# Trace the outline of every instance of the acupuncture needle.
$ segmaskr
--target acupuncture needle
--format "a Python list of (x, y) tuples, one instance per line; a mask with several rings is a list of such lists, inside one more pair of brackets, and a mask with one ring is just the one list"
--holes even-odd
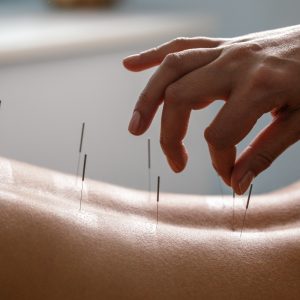
[(159, 207), (160, 193), (160, 176), (158, 176), (157, 179), (157, 221), (156, 228), (158, 225), (158, 218), (159, 214), (158, 216), (159, 211)]
[(233, 189), (233, 195), (232, 193), (233, 198), (233, 202), (232, 215), (232, 228), (234, 232), (235, 227), (234, 229), (235, 214), (235, 195), (236, 197), (235, 192)]
[(148, 139), (148, 149), (147, 147), (148, 151), (148, 185), (149, 197), (149, 201), (151, 197), (151, 141), (149, 137)]
[[(218, 182), (220, 190), (222, 197), (222, 201), (224, 198), (224, 191), (223, 190), (221, 178), (218, 176)], [(223, 203), (223, 209), (224, 207), (224, 201)]]
[(78, 159), (77, 166), (76, 177), (78, 181), (79, 170), (81, 157), (82, 150), (83, 144), (83, 143), (85, 128), (85, 122), (83, 122), (82, 125), (81, 135), (79, 149)]
[(82, 185), (81, 190), (80, 205), (80, 212), (81, 210), (82, 204), (83, 190), (83, 186), (85, 178), (86, 167), (87, 159), (87, 154), (85, 154), (84, 158), (84, 162), (82, 176)]
[(251, 184), (250, 187), (249, 194), (248, 192), (248, 197), (247, 201), (246, 208), (244, 215), (242, 227), (240, 235), (240, 239), (241, 238), (243, 231), (245, 223), (247, 211), (249, 206), (250, 199), (252, 191), (253, 184)]

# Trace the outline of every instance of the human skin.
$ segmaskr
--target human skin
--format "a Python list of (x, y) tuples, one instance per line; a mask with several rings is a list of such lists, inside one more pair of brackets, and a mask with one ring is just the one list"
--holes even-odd
[[(185, 168), (188, 158), (187, 151), (183, 143), (188, 127), (189, 118), (192, 110), (203, 109), (217, 99), (224, 100), (224, 105), (204, 133), (210, 152), (213, 166), (226, 184), (233, 187), (237, 194), (243, 194), (257, 175), (270, 166), (277, 157), (290, 146), (298, 141), (300, 137), (300, 87), (299, 83), (300, 71), (300, 25), (252, 34), (239, 37), (222, 39), (198, 37), (194, 38), (179, 38), (157, 47), (124, 59), (124, 66), (131, 71), (141, 71), (154, 66), (159, 66), (142, 92), (136, 105), (129, 127), (130, 132), (135, 135), (143, 134), (148, 128), (159, 106), (163, 104), (160, 142), (171, 168), (178, 173)], [(260, 117), (267, 113), (271, 113), (273, 117), (272, 121), (263, 131), (259, 133), (246, 149), (237, 157), (236, 146), (250, 131)]]
[(109, 4), (113, 2), (113, 0), (54, 0), (53, 3), (57, 5), (65, 7), (84, 6), (90, 6), (105, 5)]
[(235, 223), (232, 223), (232, 197), (161, 194), (159, 206), (159, 219), (156, 227), (156, 207), (155, 194), (150, 201), (148, 193), (119, 187), (89, 180), (85, 180), (82, 208), (79, 212), (80, 184), (74, 177), (0, 158), (0, 299), (10, 300), (27, 299), (134, 299), (283, 299), (300, 299), (300, 217), (300, 184), (296, 184), (283, 190), (260, 196), (254, 194), (251, 200), (242, 237), (240, 233), (246, 198), (237, 198), (235, 206)]

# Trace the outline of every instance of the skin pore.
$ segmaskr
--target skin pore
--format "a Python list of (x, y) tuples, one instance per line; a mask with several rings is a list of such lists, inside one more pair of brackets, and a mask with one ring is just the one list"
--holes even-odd
[(149, 202), (148, 193), (119, 187), (95, 181), (87, 180), (84, 187), (82, 211), (79, 211), (79, 204), (81, 183), (74, 177), (1, 158), (0, 163), (0, 249), (0, 299), (195, 299), (299, 299), (300, 295), (300, 183), (270, 194), (252, 196), (243, 235), (239, 238), (246, 197), (236, 198), (234, 231), (232, 227), (232, 197), (161, 194), (159, 206), (159, 222), (156, 228), (156, 205), (155, 194)]

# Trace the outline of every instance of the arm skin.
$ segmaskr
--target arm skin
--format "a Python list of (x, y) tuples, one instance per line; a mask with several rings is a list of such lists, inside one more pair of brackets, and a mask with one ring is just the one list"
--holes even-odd
[[(214, 101), (220, 99), (224, 100), (224, 104), (212, 122), (206, 129), (204, 133), (210, 152), (213, 166), (226, 184), (232, 187), (237, 194), (243, 194), (248, 188), (253, 179), (272, 164), (275, 159), (290, 146), (297, 142), (300, 138), (300, 87), (299, 83), (300, 69), (300, 25), (256, 33), (234, 38), (222, 39), (198, 37), (192, 38), (179, 38), (157, 47), (124, 59), (124, 66), (130, 71), (141, 71), (154, 66), (158, 67), (138, 99), (128, 130), (135, 135), (141, 135), (148, 129), (159, 106), (163, 105), (161, 124), (160, 142), (171, 168), (176, 172), (182, 171), (187, 164), (188, 154), (183, 142), (188, 126), (191, 111), (202, 109)], [(237, 157), (236, 145), (247, 136), (259, 118), (268, 112), (274, 118), (263, 131), (259, 133), (247, 148)]]
[(5, 159), (0, 159), (0, 266), (0, 299), (52, 299), (193, 299), (300, 299), (300, 200), (300, 183), (275, 193), (252, 197), (242, 238), (239, 237), (244, 207), (240, 198), (236, 199), (235, 225), (232, 230), (232, 199), (227, 197), (197, 196), (162, 194), (159, 206), (159, 223), (156, 229), (156, 209), (155, 194), (150, 202), (146, 193), (87, 180), (84, 187), (82, 211), (79, 211), (80, 183), (76, 186), (76, 178)]

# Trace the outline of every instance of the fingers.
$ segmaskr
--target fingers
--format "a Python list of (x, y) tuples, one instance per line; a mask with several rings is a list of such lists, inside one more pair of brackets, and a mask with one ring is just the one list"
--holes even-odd
[(197, 37), (195, 38), (178, 38), (154, 48), (150, 49), (138, 54), (132, 55), (124, 59), (123, 62), (124, 66), (129, 70), (134, 71), (141, 71), (158, 65), (162, 63), (162, 62), (168, 54), (174, 53), (189, 49), (196, 48), (209, 48), (216, 47), (220, 45), (224, 39), (220, 39), (202, 38)]
[(160, 141), (163, 151), (166, 156), (169, 163), (174, 172), (181, 172), (185, 167), (188, 159), (188, 155), (183, 143), (183, 140), (186, 134), (188, 128), (188, 124), (191, 111), (189, 108), (182, 103), (180, 106), (173, 105), (172, 101), (169, 100), (165, 102), (162, 115), (161, 134)]
[[(264, 114), (266, 107), (264, 101), (253, 101), (253, 99), (245, 98), (246, 96), (240, 93), (231, 96), (212, 122), (205, 130), (205, 137), (208, 144), (210, 155), (211, 155), (212, 163), (217, 172), (223, 179), (226, 184), (230, 186), (231, 184), (231, 177), (233, 168), (235, 164), (236, 152), (236, 145), (248, 134), (255, 124), (258, 119)], [(241, 193), (238, 190), (237, 193)]]
[(215, 148), (209, 144), (208, 145), (213, 167), (222, 178), (225, 183), (229, 186), (231, 185), (231, 173), (233, 169), (235, 163), (236, 155), (236, 147), (234, 146), (229, 147), (225, 149), (220, 150)]
[(221, 76), (217, 77), (215, 74), (215, 67), (213, 63), (201, 68), (193, 71), (184, 76), (169, 86), (166, 91), (162, 116), (161, 129), (161, 145), (171, 167), (176, 172), (180, 172), (185, 168), (188, 157), (187, 152), (184, 146), (183, 141), (187, 131), (190, 114), (192, 109), (199, 109), (206, 106), (221, 95), (225, 98), (225, 95), (230, 86), (230, 81), (227, 76)]
[[(132, 134), (137, 135), (143, 134), (148, 129), (157, 110), (164, 98), (167, 89), (172, 83), (191, 71), (204, 66), (215, 60), (221, 54), (221, 49), (196, 49), (194, 50), (188, 50), (168, 55), (162, 64), (153, 75), (142, 93), (135, 107), (133, 115), (129, 125), (129, 130)], [(186, 85), (185, 90), (191, 88)]]
[(299, 140), (300, 136), (300, 129), (299, 125), (300, 115), (300, 110), (290, 113), (283, 113), (276, 118), (273, 122), (260, 133), (246, 150), (241, 155), (237, 161), (232, 174), (231, 185), (238, 194), (244, 193), (248, 188), (253, 178), (270, 166), (275, 159), (290, 146)]

